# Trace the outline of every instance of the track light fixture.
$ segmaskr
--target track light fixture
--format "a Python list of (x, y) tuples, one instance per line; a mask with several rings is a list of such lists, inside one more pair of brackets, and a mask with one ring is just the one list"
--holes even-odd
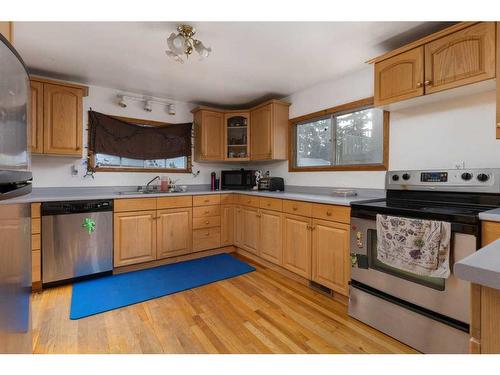
[(152, 111), (152, 101), (150, 100), (146, 100), (145, 102), (144, 109), (145, 111), (150, 112)]
[(120, 107), (125, 108), (127, 107), (127, 104), (124, 96), (122, 95), (118, 95), (118, 103)]
[(165, 106), (168, 114), (171, 115), (176, 115), (175, 107), (174, 103), (162, 99), (143, 96), (126, 95), (122, 94), (117, 94), (117, 102), (120, 107), (125, 108), (127, 107), (130, 101), (138, 101), (144, 103), (143, 109), (147, 112), (152, 112), (153, 108), (153, 103), (159, 104)]

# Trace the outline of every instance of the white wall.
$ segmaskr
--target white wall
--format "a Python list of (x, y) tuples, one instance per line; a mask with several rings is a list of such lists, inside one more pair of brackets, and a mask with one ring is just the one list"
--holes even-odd
[[(495, 140), (495, 93), (491, 91), (458, 98), (444, 100), (391, 112), (389, 169), (453, 168), (457, 162), (465, 162), (466, 167), (500, 167), (500, 140)], [(33, 156), (34, 187), (57, 186), (114, 186), (143, 184), (157, 174), (151, 173), (95, 173), (95, 179), (83, 178), (85, 167), (82, 163), (86, 158), (85, 154), (83, 159), (42, 156)], [(294, 94), (285, 99), (291, 102), (290, 113), (291, 118), (373, 95), (373, 76), (371, 66), (335, 81), (324, 82)], [(288, 185), (383, 188), (385, 172), (288, 172), (288, 162), (272, 162), (268, 163), (256, 163), (244, 166), (268, 170), (275, 176), (283, 176)], [(84, 99), (84, 129), (87, 122), (87, 110), (91, 107), (97, 111), (109, 114), (170, 122), (192, 122), (191, 110), (193, 106), (187, 103), (176, 102), (176, 116), (169, 116), (163, 107), (155, 107), (152, 113), (145, 112), (139, 102), (132, 103), (124, 110), (116, 104), (117, 90), (91, 86), (89, 96)], [(171, 174), (172, 178), (177, 179), (186, 184), (209, 184), (210, 172), (241, 167), (233, 165), (193, 163), (193, 171), (201, 170), (200, 176), (195, 178), (190, 174)], [(80, 175), (71, 177), (70, 169), (73, 164), (77, 165)], [(88, 135), (84, 130), (84, 146)]]
[[(94, 186), (119, 186), (142, 185), (159, 173), (132, 173), (110, 172), (99, 172), (94, 175), (94, 180), (90, 177), (82, 178), (86, 170), (84, 163), (87, 159), (87, 153), (85, 148), (83, 158), (78, 158), (38, 155), (33, 155), (32, 166), (35, 187), (45, 187)], [(88, 111), (90, 107), (96, 111), (112, 115), (176, 123), (189, 122), (193, 120), (190, 111), (194, 105), (182, 102), (174, 102), (176, 107), (176, 115), (169, 115), (164, 106), (154, 104), (153, 111), (149, 112), (144, 111), (142, 102), (130, 102), (126, 108), (118, 107), (116, 96), (119, 92), (113, 89), (94, 86), (89, 86), (89, 96), (84, 98), (83, 107), (83, 122), (84, 126), (83, 145), (87, 146), (87, 127)], [(210, 184), (210, 172), (215, 171), (220, 175), (220, 169), (233, 169), (237, 166), (226, 166), (219, 164), (193, 163), (193, 172), (200, 170), (200, 175), (195, 178), (190, 174), (182, 173), (175, 173), (167, 174), (173, 179), (180, 179), (181, 184)], [(78, 176), (71, 176), (71, 165), (76, 165), (79, 171)]]
[[(464, 97), (437, 101), (432, 103), (391, 112), (390, 125), (389, 169), (411, 169), (454, 168), (457, 162), (465, 162), (466, 167), (500, 167), (500, 140), (495, 140), (495, 91), (490, 91)], [(373, 95), (373, 72), (371, 66), (338, 80), (322, 83), (292, 95), (285, 99), (292, 103), (290, 110), (290, 118), (298, 116), (368, 97)], [(292, 173), (288, 172), (288, 162), (277, 162), (269, 164), (256, 165), (261, 169), (270, 171), (272, 175), (285, 177), (285, 184), (309, 186), (327, 186), (373, 188), (384, 188), (384, 172), (296, 172)]]

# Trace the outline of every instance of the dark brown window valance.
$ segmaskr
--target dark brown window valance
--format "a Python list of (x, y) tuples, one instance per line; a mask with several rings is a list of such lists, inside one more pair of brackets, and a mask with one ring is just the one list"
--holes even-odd
[(163, 159), (187, 156), (191, 156), (191, 133), (192, 123), (174, 124), (163, 126), (148, 126), (132, 123), (90, 110), (89, 113), (89, 151), (95, 154), (97, 153), (106, 154), (141, 160)]

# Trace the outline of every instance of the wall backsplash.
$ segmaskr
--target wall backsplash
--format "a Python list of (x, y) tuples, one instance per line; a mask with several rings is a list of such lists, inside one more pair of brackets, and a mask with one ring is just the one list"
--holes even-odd
[[(458, 162), (464, 162), (467, 167), (500, 167), (500, 140), (495, 140), (495, 91), (491, 91), (464, 97), (437, 101), (433, 103), (391, 112), (389, 169), (453, 168)], [(200, 175), (196, 178), (189, 174), (170, 174), (172, 178), (186, 184), (209, 184), (211, 172), (242, 167), (269, 170), (272, 175), (284, 177), (287, 185), (374, 188), (384, 188), (385, 172), (376, 171), (302, 172), (288, 173), (288, 162), (274, 162), (252, 163), (246, 165), (193, 163), (193, 171), (200, 171)], [(96, 173), (94, 178), (83, 178), (86, 168), (83, 163), (86, 159), (86, 153), (83, 159), (45, 156), (33, 156), (34, 187), (64, 186), (119, 186), (142, 185), (157, 174), (154, 173)], [(292, 103), (290, 110), (290, 118), (360, 99), (373, 96), (373, 75), (372, 66), (336, 80), (325, 82), (298, 92), (284, 99)], [(132, 102), (124, 110), (115, 103), (118, 90), (94, 86), (90, 86), (89, 96), (84, 99), (84, 129), (87, 123), (87, 112), (90, 107), (97, 111), (115, 115), (178, 123), (192, 121), (191, 109), (194, 105), (176, 101), (176, 115), (169, 115), (163, 106), (154, 107), (152, 113), (145, 112), (140, 102)], [(71, 176), (71, 165), (77, 166), (78, 176)], [(86, 130), (84, 136), (84, 145), (88, 144)]]
[[(86, 168), (87, 153), (85, 148), (82, 159), (78, 158), (38, 155), (33, 155), (32, 166), (34, 181), (34, 187), (51, 187), (56, 186), (60, 187), (81, 186), (121, 186), (142, 185), (159, 173), (133, 173), (99, 172), (94, 175), (94, 180), (90, 177), (83, 178)], [(89, 86), (89, 96), (85, 97), (83, 103), (83, 122), (84, 126), (83, 143), (86, 148), (87, 142), (87, 136), (88, 110), (91, 108), (96, 111), (112, 115), (168, 122), (179, 123), (192, 121), (192, 116), (190, 112), (194, 105), (182, 102), (174, 102), (176, 109), (176, 115), (169, 115), (165, 107), (153, 104), (153, 112), (144, 111), (142, 102), (129, 101), (127, 108), (122, 108), (117, 105), (116, 95), (120, 92), (119, 90), (94, 86)], [(200, 175), (194, 178), (192, 174), (180, 173), (165, 174), (174, 179), (179, 179), (179, 183), (186, 184), (210, 184), (210, 172), (215, 171), (220, 175), (220, 169), (227, 169), (237, 168), (241, 166), (204, 163), (193, 163), (193, 172), (200, 171)], [(78, 176), (71, 176), (72, 165), (78, 169)]]
[[(457, 163), (464, 162), (466, 167), (493, 167), (500, 168), (500, 140), (495, 140), (495, 91), (490, 91), (464, 97), (444, 100), (391, 112), (390, 123), (389, 169), (395, 170), (400, 169), (454, 168)], [(291, 102), (290, 113), (291, 118), (367, 97), (373, 96), (373, 72), (371, 66), (338, 80), (322, 83), (292, 95), (284, 100)], [(288, 172), (288, 162), (275, 162), (254, 166), (260, 169), (269, 170), (273, 176), (285, 177), (285, 184), (308, 186), (327, 186), (373, 188), (384, 188), (385, 172), (372, 171), (356, 172), (347, 171), (331, 172)]]

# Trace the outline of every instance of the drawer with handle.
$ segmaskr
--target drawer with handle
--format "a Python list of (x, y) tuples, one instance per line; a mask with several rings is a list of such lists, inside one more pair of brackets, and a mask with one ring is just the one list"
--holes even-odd
[(193, 196), (193, 206), (216, 205), (220, 204), (220, 195), (218, 194), (212, 194), (210, 195), (205, 195)]
[(220, 247), (221, 240), (220, 236), (221, 234), (220, 227), (216, 227), (212, 228), (202, 229), (197, 229), (193, 230), (193, 251), (200, 251)]
[(241, 194), (239, 195), (238, 196), (238, 203), (241, 205), (243, 205), (257, 208), (259, 207), (260, 197)]
[(333, 221), (343, 223), (350, 223), (350, 207), (344, 206), (333, 205), (323, 204), (313, 204), (312, 211), (312, 216), (315, 218)]
[(194, 207), (193, 212), (193, 216), (194, 218), (198, 218), (214, 216), (219, 216), (221, 212), (221, 209), (219, 205), (214, 205), (210, 206), (204, 206)]
[(209, 217), (203, 217), (193, 218), (193, 228), (196, 229), (205, 228), (216, 227), (221, 225), (221, 217), (219, 216), (213, 216)]
[(282, 211), (283, 205), (283, 203), (281, 199), (280, 199), (261, 197), (260, 200), (260, 208), (265, 209), (267, 209), (277, 211)]
[(312, 203), (305, 202), (301, 201), (287, 200), (283, 200), (283, 212), (309, 217), (313, 216), (312, 215)]

